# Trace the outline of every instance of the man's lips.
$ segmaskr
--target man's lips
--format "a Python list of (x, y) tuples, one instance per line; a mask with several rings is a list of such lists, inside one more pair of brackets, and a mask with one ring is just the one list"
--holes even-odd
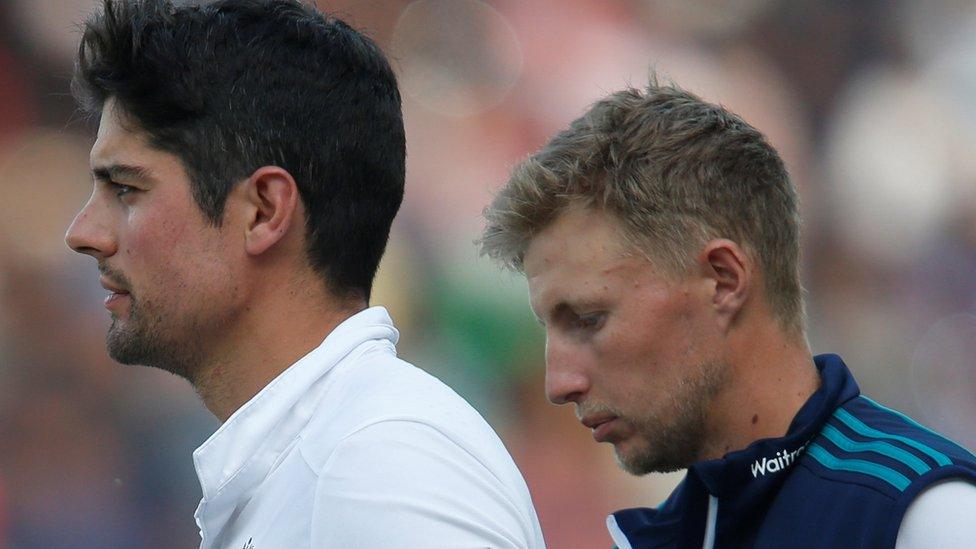
[(103, 276), (99, 278), (101, 286), (109, 292), (104, 301), (104, 304), (107, 309), (112, 310), (114, 306), (123, 300), (129, 297), (129, 292), (107, 278)]
[(607, 440), (614, 423), (618, 416), (607, 414), (600, 414), (598, 415), (585, 417), (580, 420), (583, 425), (592, 430), (592, 435), (597, 442), (603, 442)]
[(121, 286), (114, 283), (110, 280), (103, 276), (104, 277), (100, 277), (100, 283), (103, 288), (114, 294), (128, 294), (129, 292), (121, 287)]

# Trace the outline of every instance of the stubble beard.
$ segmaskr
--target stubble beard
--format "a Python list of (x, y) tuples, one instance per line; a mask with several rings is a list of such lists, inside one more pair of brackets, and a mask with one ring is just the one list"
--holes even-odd
[(636, 445), (625, 452), (615, 446), (615, 455), (619, 466), (629, 473), (639, 476), (654, 472), (671, 472), (686, 468), (698, 459), (705, 444), (707, 406), (728, 382), (729, 370), (725, 365), (714, 363), (702, 363), (673, 390), (669, 392), (667, 405), (659, 406), (643, 415), (628, 417), (636, 431), (633, 437)]
[(164, 370), (186, 379), (195, 384), (196, 357), (200, 354), (194, 351), (195, 347), (187, 342), (177, 342), (166, 329), (165, 315), (159, 313), (152, 302), (138, 300), (130, 293), (130, 305), (128, 318), (123, 322), (113, 314), (112, 323), (106, 335), (106, 345), (109, 356), (119, 364), (149, 366)]

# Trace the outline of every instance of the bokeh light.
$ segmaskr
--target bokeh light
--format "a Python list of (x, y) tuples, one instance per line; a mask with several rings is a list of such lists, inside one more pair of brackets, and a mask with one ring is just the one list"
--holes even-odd
[(505, 17), (485, 2), (478, 0), (416, 0), (408, 5), (402, 12), (393, 34), (391, 48), (392, 55), (399, 68), (400, 83), (404, 91), (421, 104), (437, 112), (452, 116), (468, 116), (489, 110), (504, 100), (518, 78), (522, 63), (522, 56), (517, 37)]

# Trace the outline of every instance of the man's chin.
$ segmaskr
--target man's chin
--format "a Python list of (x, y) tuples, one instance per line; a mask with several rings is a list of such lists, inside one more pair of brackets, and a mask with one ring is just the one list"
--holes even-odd
[(195, 369), (191, 365), (196, 364), (191, 360), (187, 360), (185, 355), (173, 354), (174, 346), (165, 344), (159, 339), (149, 338), (123, 330), (110, 330), (107, 336), (107, 350), (110, 357), (119, 364), (145, 366), (160, 369), (183, 378), (195, 384)]
[(146, 365), (146, 361), (142, 359), (128, 348), (110, 344), (107, 348), (108, 355), (111, 359), (120, 364), (129, 365)]
[(633, 441), (627, 439), (618, 441), (613, 444), (615, 459), (619, 467), (630, 474), (639, 476), (651, 471), (645, 471), (643, 465), (647, 453), (646, 450), (642, 451), (638, 451), (638, 449), (633, 447)]
[(675, 467), (652, 462), (636, 461), (616, 454), (616, 459), (618, 466), (626, 472), (634, 476), (644, 476), (651, 473), (663, 473), (672, 472), (681, 469), (681, 467)]
[(147, 364), (147, 358), (146, 345), (137, 335), (126, 329), (125, 324), (116, 320), (112, 324), (106, 336), (106, 346), (108, 354), (113, 360), (121, 364), (130, 365), (143, 365)]
[(635, 476), (642, 476), (652, 473), (668, 473), (687, 468), (688, 464), (683, 460), (671, 459), (667, 456), (657, 454), (648, 448), (637, 448), (626, 444), (631, 441), (626, 441), (614, 446), (616, 461), (619, 467), (628, 473)]

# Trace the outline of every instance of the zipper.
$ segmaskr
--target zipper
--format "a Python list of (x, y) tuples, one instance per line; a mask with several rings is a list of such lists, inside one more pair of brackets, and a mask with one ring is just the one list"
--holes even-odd
[(717, 520), (718, 502), (717, 497), (709, 495), (709, 502), (703, 546), (703, 549), (713, 549), (715, 544), (715, 533)]

